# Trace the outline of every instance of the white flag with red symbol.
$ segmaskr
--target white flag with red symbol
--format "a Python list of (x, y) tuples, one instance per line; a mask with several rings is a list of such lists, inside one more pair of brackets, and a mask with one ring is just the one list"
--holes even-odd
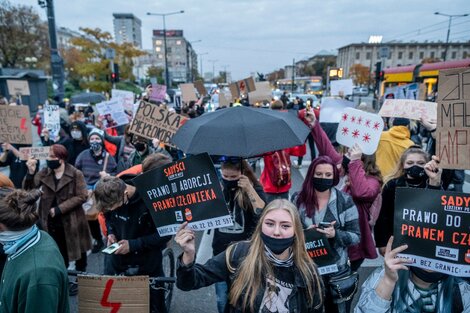
[(360, 146), (364, 154), (371, 155), (376, 151), (384, 125), (382, 118), (378, 115), (351, 108), (346, 108), (341, 115), (341, 119), (339, 123), (336, 135), (336, 139), (338, 143), (348, 147), (352, 147), (356, 143)]

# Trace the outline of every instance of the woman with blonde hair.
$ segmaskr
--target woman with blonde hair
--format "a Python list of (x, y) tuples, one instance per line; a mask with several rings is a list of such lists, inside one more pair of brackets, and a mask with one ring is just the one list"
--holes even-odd
[(210, 259), (206, 264), (195, 264), (195, 232), (187, 227), (187, 223), (182, 224), (174, 240), (182, 247), (183, 253), (178, 259), (177, 282), (178, 288), (187, 291), (207, 286), (222, 281), (227, 281), (229, 288), (229, 300), (223, 312), (323, 312), (323, 296), (321, 280), (315, 265), (306, 252), (304, 233), (297, 208), (287, 200), (277, 199), (268, 204), (263, 211), (259, 222), (250, 240), (232, 244), (226, 250)]
[(430, 157), (427, 153), (418, 146), (410, 146), (401, 156), (393, 172), (385, 178), (385, 183), (382, 192), (382, 207), (374, 229), (374, 236), (377, 248), (383, 256), (385, 253), (385, 248), (389, 239), (393, 235), (395, 196), (396, 188), (401, 187), (441, 189), (441, 179), (442, 169), (438, 169), (439, 158), (435, 156)]

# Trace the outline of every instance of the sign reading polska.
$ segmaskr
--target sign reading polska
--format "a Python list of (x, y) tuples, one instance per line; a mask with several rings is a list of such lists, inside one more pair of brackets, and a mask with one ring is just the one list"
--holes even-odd
[(333, 250), (330, 245), (325, 235), (315, 230), (311, 229), (311, 230), (304, 230), (305, 240), (305, 246), (308, 254), (314, 261), (318, 268), (320, 275), (324, 275), (334, 273), (338, 271), (337, 265), (335, 262), (335, 258), (333, 254)]
[(150, 211), (160, 237), (175, 234), (182, 223), (188, 221), (188, 227), (194, 230), (202, 230), (232, 226), (233, 222), (227, 207), (215, 169), (208, 154), (201, 154), (180, 160), (142, 174), (134, 179), (135, 186), (141, 195), (145, 204)]
[(394, 247), (407, 244), (408, 248), (398, 256), (407, 258), (412, 261), (412, 266), (460, 277), (470, 277), (470, 194), (461, 193), (438, 190), (409, 188), (397, 188), (395, 202), (394, 235)]

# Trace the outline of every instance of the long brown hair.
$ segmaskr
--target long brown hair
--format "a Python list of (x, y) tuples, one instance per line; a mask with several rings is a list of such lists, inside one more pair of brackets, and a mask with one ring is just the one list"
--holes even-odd
[(363, 163), (363, 168), (366, 174), (366, 175), (375, 177), (381, 183), (379, 184), (383, 184), (383, 178), (381, 172), (376, 163), (376, 155), (375, 153), (371, 155), (367, 155), (363, 154), (361, 158), (361, 160)]
[[(265, 207), (251, 239), (251, 244), (248, 253), (242, 262), (239, 267), (229, 293), (229, 301), (230, 305), (235, 306), (241, 305), (243, 311), (254, 311), (254, 301), (266, 281), (266, 277), (274, 277), (273, 265), (268, 261), (264, 251), (264, 244), (261, 238), (262, 226), (264, 220), (267, 214), (272, 211), (281, 209), (286, 211), (291, 215), (294, 231), (294, 242), (292, 246), (294, 264), (306, 285), (306, 293), (305, 297), (309, 307), (320, 307), (323, 303), (320, 279), (313, 262), (306, 252), (304, 235), (298, 211), (294, 204), (284, 199), (278, 199), (271, 202)], [(319, 299), (318, 303), (314, 303), (314, 299)]]
[[(226, 162), (222, 163), (221, 168), (240, 172), (244, 175), (247, 176), (251, 183), (255, 187), (262, 187), (251, 167), (245, 159), (240, 161), (232, 162)], [(253, 210), (253, 205), (249, 198), (248, 194), (241, 189), (242, 188), (237, 188), (235, 195), (235, 199), (240, 207), (245, 210)]]
[(419, 147), (417, 146), (411, 146), (411, 147), (404, 151), (400, 158), (391, 174), (385, 177), (385, 181), (384, 185), (389, 182), (389, 181), (405, 175), (404, 164), (409, 155), (414, 154), (418, 154), (423, 156), (427, 163), (430, 159), (429, 154)]

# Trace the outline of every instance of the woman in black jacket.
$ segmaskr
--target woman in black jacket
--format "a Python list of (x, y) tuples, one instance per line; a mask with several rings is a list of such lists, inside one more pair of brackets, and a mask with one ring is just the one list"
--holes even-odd
[(184, 253), (178, 258), (177, 283), (178, 288), (187, 291), (211, 285), (217, 282), (226, 281), (229, 287), (229, 299), (224, 312), (323, 312), (323, 300), (321, 279), (313, 262), (306, 253), (304, 235), (297, 208), (287, 200), (279, 199), (270, 203), (264, 210), (259, 223), (250, 241), (235, 243), (203, 265), (195, 263), (195, 233), (184, 222), (176, 235), (175, 240), (181, 247)]

